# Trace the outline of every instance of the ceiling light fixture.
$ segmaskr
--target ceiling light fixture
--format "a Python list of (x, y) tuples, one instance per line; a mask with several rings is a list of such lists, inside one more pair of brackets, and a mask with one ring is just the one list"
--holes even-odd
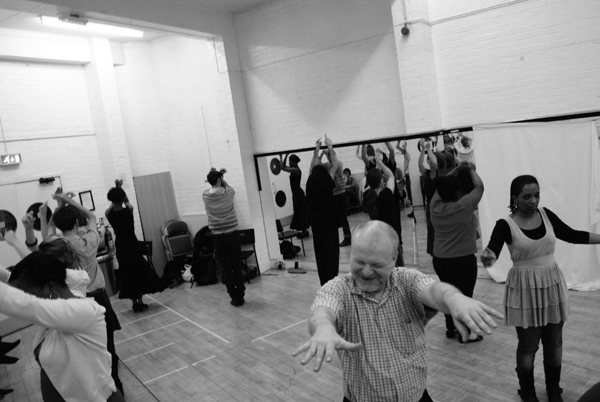
[(62, 15), (58, 17), (44, 16), (39, 17), (43, 25), (81, 31), (82, 32), (107, 34), (108, 35), (114, 35), (130, 37), (142, 38), (144, 34), (143, 31), (134, 29), (115, 26), (89, 22), (88, 20), (77, 15)]

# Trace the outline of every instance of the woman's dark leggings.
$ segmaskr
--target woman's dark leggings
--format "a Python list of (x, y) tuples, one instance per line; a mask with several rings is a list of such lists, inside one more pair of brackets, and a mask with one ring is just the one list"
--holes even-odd
[(556, 324), (548, 324), (544, 326), (523, 328), (524, 327), (516, 327), (516, 331), (518, 336), (518, 345), (516, 354), (517, 366), (517, 371), (522, 372), (531, 372), (534, 368), (534, 363), (535, 355), (539, 347), (540, 339), (543, 346), (543, 357), (545, 366), (554, 367), (560, 367), (562, 363), (562, 333), (564, 322)]

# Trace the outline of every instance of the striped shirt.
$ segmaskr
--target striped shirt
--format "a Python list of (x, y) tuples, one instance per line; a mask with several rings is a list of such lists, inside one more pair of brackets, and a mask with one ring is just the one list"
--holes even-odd
[(337, 333), (348, 342), (363, 344), (363, 349), (355, 352), (339, 350), (338, 355), (343, 366), (344, 387), (345, 397), (354, 402), (377, 402), (390, 401), (415, 402), (420, 400), (425, 389), (427, 372), (426, 363), (426, 351), (424, 327), (437, 312), (422, 304), (421, 291), (436, 280), (414, 269), (396, 268), (391, 274), (380, 301), (375, 300), (366, 294), (359, 288), (350, 274), (331, 280), (320, 289), (312, 306), (312, 311), (318, 307), (327, 307), (335, 313)]
[(233, 200), (235, 193), (234, 189), (228, 186), (228, 187), (211, 188), (203, 193), (203, 199), (208, 218), (208, 225), (213, 234), (222, 234), (231, 232), (237, 229), (238, 223)]

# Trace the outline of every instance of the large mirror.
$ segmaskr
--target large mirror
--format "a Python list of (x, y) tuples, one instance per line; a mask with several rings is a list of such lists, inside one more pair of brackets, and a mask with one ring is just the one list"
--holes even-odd
[[(287, 237), (289, 230), (295, 229), (301, 231), (301, 219), (294, 220), (294, 199), (292, 189), (293, 181), (299, 179), (289, 172), (289, 166), (296, 164), (301, 173), (300, 187), (305, 192), (313, 151), (306, 151), (275, 154), (259, 157), (256, 163), (264, 167), (260, 172), (263, 215), (266, 219), (279, 221), (280, 225), (273, 225), (274, 222), (265, 222), (265, 227), (285, 231), (285, 240), (293, 243), (295, 256), (288, 255), (285, 259), (285, 268), (292, 268), (297, 261), (301, 268), (316, 268), (316, 264), (311, 227), (304, 235)], [(399, 185), (402, 189), (401, 215), (403, 250), (405, 266), (419, 266), (418, 248), (426, 246), (417, 244), (416, 231), (427, 231), (419, 159), (421, 147), (427, 142), (426, 148), (436, 150), (438, 154), (446, 148), (452, 149), (457, 158), (472, 155), (472, 143), (469, 139), (469, 133), (454, 133), (449, 135), (399, 140), (395, 139), (389, 142), (393, 149), (396, 165), (401, 171)], [(385, 142), (345, 145), (334, 145), (337, 156), (344, 168), (350, 170), (346, 190), (349, 200), (347, 215), (350, 228), (369, 220), (369, 214), (363, 209), (362, 194), (365, 185), (365, 165), (362, 158), (362, 146), (369, 155), (374, 150), (379, 150), (388, 156), (390, 152)], [(350, 247), (340, 247), (340, 269), (344, 270), (350, 259)], [(281, 251), (290, 251), (285, 248), (279, 249), (274, 245), (270, 245), (270, 257), (274, 260)], [(344, 239), (342, 228), (339, 228), (339, 240), (341, 244)], [(425, 168), (429, 169), (428, 159), (425, 154), (423, 164)]]

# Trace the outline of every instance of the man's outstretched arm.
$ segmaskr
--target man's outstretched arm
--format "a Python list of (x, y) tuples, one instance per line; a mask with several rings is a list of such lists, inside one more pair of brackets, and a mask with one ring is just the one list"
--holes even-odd
[(504, 315), (483, 303), (469, 297), (465, 296), (456, 288), (449, 284), (438, 281), (424, 288), (421, 294), (421, 300), (425, 305), (444, 313), (452, 315), (455, 324), (462, 337), (466, 339), (469, 335), (467, 327), (473, 332), (480, 334), (484, 332), (489, 335), (497, 325), (490, 315), (500, 319), (504, 319)]
[(296, 356), (303, 352), (306, 352), (301, 362), (302, 366), (306, 364), (315, 356), (314, 372), (319, 371), (324, 359), (328, 364), (332, 361), (335, 350), (341, 349), (345, 350), (354, 351), (358, 350), (362, 348), (362, 343), (355, 344), (345, 341), (337, 332), (335, 326), (336, 319), (335, 314), (332, 310), (326, 307), (317, 307), (313, 312), (309, 320), (309, 331), (311, 338), (305, 343), (293, 352), (292, 356)]

